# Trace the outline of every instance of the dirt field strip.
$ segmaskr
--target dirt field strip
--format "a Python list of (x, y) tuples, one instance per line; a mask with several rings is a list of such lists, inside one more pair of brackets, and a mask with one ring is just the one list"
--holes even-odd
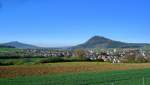
[(54, 63), (39, 65), (29, 65), (13, 66), (0, 66), (0, 78), (6, 78), (19, 76), (23, 76), (38, 75), (44, 75), (54, 73), (52, 74), (57, 73), (55, 74), (59, 73), (78, 72), (102, 72), (106, 71), (121, 70), (135, 69), (139, 69), (150, 68), (150, 63), (136, 64), (113, 64), (109, 63), (93, 62), (67, 62), (65, 63)]

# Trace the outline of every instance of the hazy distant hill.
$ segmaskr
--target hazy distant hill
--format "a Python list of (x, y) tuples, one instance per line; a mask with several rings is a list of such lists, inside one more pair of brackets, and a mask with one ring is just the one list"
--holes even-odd
[(0, 48), (16, 48), (11, 46), (10, 46), (0, 45)]
[(37, 46), (26, 44), (16, 41), (12, 41), (14, 42), (11, 42), (0, 44), (4, 46), (9, 46), (17, 48), (39, 48)]
[[(52, 49), (76, 49), (83, 48), (81, 49), (96, 48), (141, 48), (145, 47), (144, 48), (148, 46), (150, 46), (150, 44), (144, 43), (127, 43), (113, 40), (103, 37), (99, 36), (95, 36), (89, 39), (89, 40), (82, 44), (76, 46), (63, 48), (51, 48), (47, 47), (47, 48)], [(0, 44), (0, 49), (1, 47), (5, 47), (9, 48), (7, 47), (13, 48), (11, 47), (16, 48), (24, 48), (22, 49), (29, 48), (41, 48), (43, 47), (38, 47), (33, 45), (27, 44), (22, 43), (17, 41), (12, 41), (14, 42), (11, 42)]]
[(84, 48), (82, 49), (87, 48), (137, 48), (144, 47), (144, 46), (149, 44), (141, 43), (127, 43), (113, 40), (103, 37), (99, 36), (95, 36), (93, 37), (86, 42), (84, 43), (73, 47), (74, 49), (79, 48)]

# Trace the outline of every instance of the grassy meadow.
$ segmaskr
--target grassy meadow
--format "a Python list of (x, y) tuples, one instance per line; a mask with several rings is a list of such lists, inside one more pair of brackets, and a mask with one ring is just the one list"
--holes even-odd
[(3, 85), (128, 85), (143, 85), (143, 75), (144, 77), (144, 85), (148, 85), (150, 84), (149, 79), (150, 81), (150, 75), (146, 75), (149, 73), (150, 69), (146, 69), (142, 70), (135, 70), (121, 71), (103, 72), (90, 72), (72, 73), (55, 74), (40, 76), (31, 76), (11, 78), (0, 79), (0, 84)]

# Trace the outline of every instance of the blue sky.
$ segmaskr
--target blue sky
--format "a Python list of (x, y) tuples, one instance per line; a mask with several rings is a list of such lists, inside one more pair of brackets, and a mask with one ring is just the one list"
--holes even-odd
[(116, 40), (127, 42), (150, 43), (150, 36), (149, 38), (150, 30), (150, 0), (0, 0), (0, 42), (19, 41), (23, 42), (37, 45), (42, 46), (53, 46), (51, 47), (60, 46), (67, 46), (79, 44), (84, 42), (91, 37), (95, 35), (105, 36), (105, 37)]

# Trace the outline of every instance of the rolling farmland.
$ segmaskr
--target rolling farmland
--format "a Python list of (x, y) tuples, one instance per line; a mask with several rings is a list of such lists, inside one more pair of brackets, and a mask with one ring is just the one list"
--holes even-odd
[(64, 63), (53, 63), (37, 65), (30, 65), (2, 66), (0, 68), (0, 84), (11, 85), (56, 85), (126, 85), (127, 83), (130, 85), (142, 85), (144, 82), (144, 85), (148, 85), (150, 84), (149, 79), (150, 81), (150, 75), (148, 75), (150, 71), (149, 66), (150, 68), (150, 64), (146, 63), (140, 64), (113, 64), (109, 63), (91, 62), (68, 62)]

